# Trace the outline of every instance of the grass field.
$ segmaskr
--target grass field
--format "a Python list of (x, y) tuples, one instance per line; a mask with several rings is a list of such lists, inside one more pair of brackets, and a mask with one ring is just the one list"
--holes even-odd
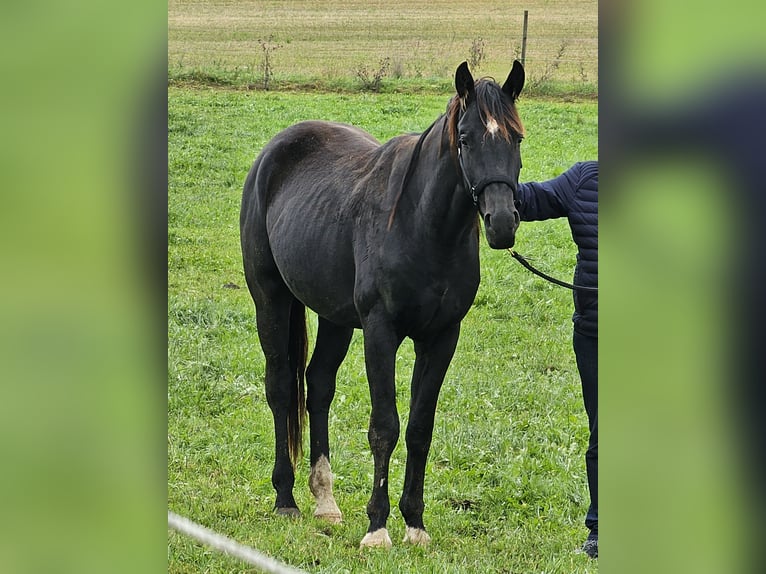
[[(434, 541), (426, 550), (401, 545), (404, 524), (396, 506), (401, 490), (406, 452), (401, 443), (393, 453), (391, 469), (392, 514), (388, 525), (395, 546), (389, 551), (360, 552), (358, 545), (368, 525), (365, 511), (372, 480), (372, 459), (366, 439), (369, 405), (360, 334), (356, 335), (341, 371), (330, 423), (331, 451), (338, 503), (346, 518), (342, 525), (330, 526), (314, 521), (308, 485), (308, 461), (297, 470), (295, 495), (305, 517), (296, 521), (278, 520), (272, 513), (274, 494), (270, 482), (274, 436), (262, 382), (264, 365), (257, 339), (253, 305), (244, 286), (238, 242), (238, 210), (242, 182), (257, 152), (280, 129), (305, 118), (322, 118), (355, 123), (382, 140), (402, 132), (423, 130), (443, 111), (449, 95), (289, 93), (169, 88), (168, 487), (169, 508), (300, 568), (316, 572), (561, 572), (597, 572), (597, 564), (574, 552), (586, 534), (582, 522), (588, 499), (583, 460), (587, 431), (571, 344), (571, 293), (530, 275), (504, 252), (490, 250), (482, 238), (482, 283), (476, 300), (464, 323), (461, 339), (440, 398), (426, 480), (426, 525)], [(597, 158), (597, 103), (540, 101), (522, 98), (518, 106), (527, 128), (522, 179), (553, 178), (576, 160)], [(559, 277), (570, 278), (576, 253), (565, 220), (521, 226), (516, 248)], [(168, 572), (249, 572), (244, 566), (171, 532), (168, 541)], [(405, 425), (407, 415), (409, 378), (414, 357), (408, 340), (397, 357), (398, 409)]]
[(501, 0), (479, 0), (469, 3), (440, 0), (418, 3), (401, 0), (374, 2), (355, 0), (304, 0), (286, 1), (240, 0), (169, 0), (169, 73), (171, 80), (261, 86), (265, 52), (269, 52), (272, 86), (310, 86), (334, 89), (358, 87), (364, 74), (371, 77), (386, 66), (383, 89), (441, 89), (452, 76), (458, 63), (467, 59), (478, 74), (505, 78), (513, 58), (521, 55), (524, 9), (529, 11), (526, 64), (530, 91), (565, 91), (592, 95), (598, 92), (598, 2), (594, 0), (533, 0), (517, 6)]

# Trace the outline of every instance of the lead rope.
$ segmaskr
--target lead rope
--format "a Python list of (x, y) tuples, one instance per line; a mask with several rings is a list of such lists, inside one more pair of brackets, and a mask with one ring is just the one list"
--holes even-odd
[(597, 292), (599, 288), (571, 284), (555, 278), (533, 267), (522, 255), (510, 248), (507, 251), (527, 269), (536, 275), (543, 278), (548, 281), (557, 285), (568, 288), (572, 290), (580, 290), (584, 291)]

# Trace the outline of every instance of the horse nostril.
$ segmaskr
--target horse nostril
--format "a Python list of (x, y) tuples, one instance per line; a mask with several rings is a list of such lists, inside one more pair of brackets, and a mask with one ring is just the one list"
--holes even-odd
[(518, 211), (514, 210), (513, 215), (514, 215), (515, 225), (518, 226), (520, 222), (520, 215)]
[(490, 214), (486, 214), (484, 218), (485, 226), (487, 227), (491, 227), (491, 216)]

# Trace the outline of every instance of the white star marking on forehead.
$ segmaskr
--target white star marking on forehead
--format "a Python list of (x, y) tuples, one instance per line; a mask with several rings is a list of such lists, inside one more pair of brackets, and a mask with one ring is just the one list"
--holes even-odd
[(497, 122), (494, 118), (490, 117), (489, 116), (486, 126), (487, 131), (490, 135), (494, 136), (497, 132), (499, 128), (499, 126)]

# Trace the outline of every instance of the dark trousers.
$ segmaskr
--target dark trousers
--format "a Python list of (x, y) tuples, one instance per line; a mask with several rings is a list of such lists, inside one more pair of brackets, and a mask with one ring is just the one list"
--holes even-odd
[(597, 422), (598, 386), (598, 339), (575, 331), (573, 338), (573, 344), (577, 365), (581, 380), (583, 397), (589, 424), (590, 433), (588, 446), (585, 456), (587, 478), (591, 502), (585, 520), (585, 524), (595, 535), (598, 531), (598, 431)]

